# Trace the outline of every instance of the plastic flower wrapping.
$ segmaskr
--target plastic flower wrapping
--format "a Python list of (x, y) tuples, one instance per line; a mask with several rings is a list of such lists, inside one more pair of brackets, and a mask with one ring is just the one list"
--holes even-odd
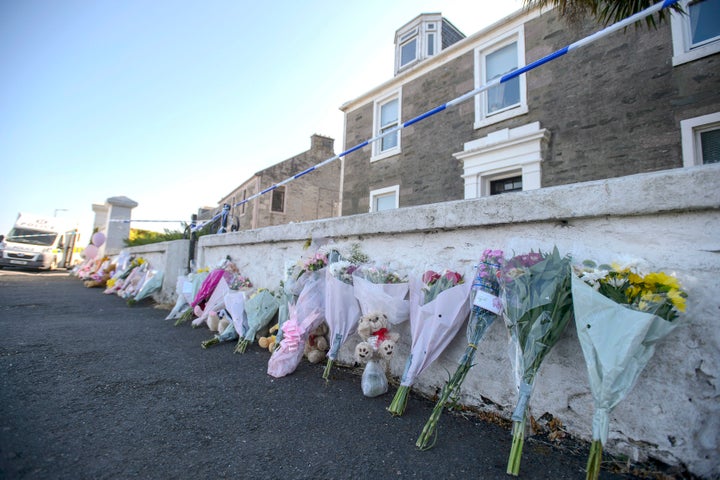
[(282, 340), (283, 333), (281, 327), (289, 319), (289, 305), (296, 303), (299, 293), (296, 288), (297, 278), (299, 274), (299, 265), (295, 264), (286, 267), (284, 277), (280, 284), (276, 292), (276, 296), (278, 304), (278, 327), (275, 340), (278, 345)]
[(607, 442), (609, 431), (609, 415), (619, 402), (627, 396), (654, 353), (655, 345), (677, 327), (679, 313), (685, 310), (687, 294), (683, 291), (677, 279), (662, 272), (640, 273), (634, 267), (613, 265), (597, 265), (589, 260), (580, 265), (575, 265), (572, 286), (576, 328), (586, 363), (595, 410), (592, 425), (592, 440), (587, 469), (587, 479), (598, 479), (603, 447)]
[(407, 276), (402, 276), (386, 266), (379, 266), (365, 265), (356, 269), (353, 274), (354, 294), (360, 306), (361, 312), (364, 315), (375, 312), (383, 312), (391, 324), (396, 325), (409, 319), (409, 284)]
[(132, 298), (128, 299), (128, 304), (133, 304), (143, 300), (161, 289), (164, 276), (163, 272), (156, 269), (149, 269), (146, 274), (142, 283), (137, 292)]
[(218, 318), (217, 323), (218, 324), (217, 333), (212, 338), (201, 343), (202, 348), (206, 349), (211, 346), (230, 341), (237, 340), (239, 336), (232, 321), (228, 320), (229, 316), (228, 311), (224, 309), (217, 313), (210, 313), (210, 317), (217, 315)]
[(353, 272), (354, 294), (360, 306), (362, 316), (359, 321), (358, 333), (362, 340), (355, 347), (355, 359), (358, 363), (365, 364), (361, 381), (362, 393), (368, 397), (376, 397), (388, 391), (387, 363), (395, 350), (395, 344), (399, 338), (398, 334), (391, 331), (391, 327), (409, 319), (408, 279), (386, 266), (362, 265)]
[(503, 304), (503, 317), (511, 338), (511, 343), (514, 353), (511, 358), (513, 364), (519, 396), (516, 407), (512, 415), (513, 427), (513, 440), (506, 473), (518, 476), (524, 441), (527, 411), (536, 376), (543, 360), (559, 339), (573, 313), (571, 290), (571, 260), (567, 257), (561, 257), (556, 247), (552, 253), (531, 252), (527, 254), (517, 255), (506, 261), (499, 277)]
[(273, 352), (269, 360), (267, 374), (277, 378), (285, 376), (294, 372), (303, 356), (304, 346), (311, 332), (317, 328), (325, 319), (325, 270), (320, 270), (307, 281), (295, 304), (289, 306), (289, 318), (283, 325), (284, 334), (282, 340)]
[[(207, 322), (211, 312), (218, 312), (225, 307), (224, 298), (226, 294), (230, 291), (230, 287), (224, 271), (222, 269), (217, 277), (216, 275), (217, 280), (209, 294), (207, 299), (194, 302), (193, 311), (196, 317), (191, 323), (193, 327), (198, 327), (206, 323), (210, 330), (216, 331), (216, 325)], [(212, 271), (208, 278), (214, 277)], [(203, 294), (202, 288), (198, 295)]]
[(358, 323), (361, 313), (360, 306), (355, 296), (353, 285), (353, 273), (359, 266), (346, 260), (337, 260), (329, 264), (326, 270), (325, 301), (325, 318), (329, 328), (330, 349), (327, 354), (328, 359), (322, 377), (328, 381), (331, 368), (340, 348), (350, 336), (356, 332)]
[(388, 409), (394, 415), (403, 415), (406, 406), (409, 390), (416, 378), (420, 374), (439, 357), (455, 336), (468, 316), (470, 308), (468, 300), (471, 284), (465, 281), (462, 274), (449, 270), (439, 273), (433, 270), (428, 270), (419, 279), (415, 277), (411, 278), (409, 287), (410, 303), (410, 328), (412, 337), (410, 354), (406, 363), (399, 387)]
[(205, 280), (209, 275), (209, 271), (198, 271), (193, 273), (188, 274), (182, 283), (176, 306), (167, 318), (176, 320), (175, 324), (176, 326), (191, 320), (193, 316), (193, 309), (191, 305)]
[(437, 435), (437, 424), (444, 408), (451, 405), (455, 402), (454, 397), (459, 396), (461, 386), (473, 364), (474, 358), (479, 344), (487, 330), (502, 310), (502, 306), (499, 296), (499, 283), (498, 276), (504, 263), (503, 252), (499, 250), (485, 250), (482, 255), (478, 264), (472, 286), (471, 297), (473, 301), (466, 331), (467, 345), (455, 373), (449, 379), (443, 387), (435, 406), (416, 443), (417, 447), (422, 450), (426, 450), (434, 446)]
[(247, 328), (243, 336), (239, 340), (235, 350), (238, 353), (244, 353), (248, 345), (253, 342), (258, 331), (268, 325), (278, 311), (278, 302), (273, 293), (266, 289), (258, 289), (250, 298), (245, 301), (245, 310), (247, 317)]

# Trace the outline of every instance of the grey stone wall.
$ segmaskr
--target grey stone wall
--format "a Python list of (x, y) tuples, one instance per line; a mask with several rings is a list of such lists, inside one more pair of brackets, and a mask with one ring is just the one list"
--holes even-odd
[[(681, 167), (680, 121), (720, 110), (720, 55), (713, 55), (676, 67), (672, 66), (672, 46), (670, 25), (665, 23), (655, 30), (645, 26), (628, 28), (541, 66), (527, 74), (528, 113), (477, 130), (473, 128), (474, 104), (468, 101), (439, 113), (401, 131), (402, 154), (370, 163), (371, 149), (367, 147), (346, 157), (343, 197), (343, 215), (368, 212), (369, 190), (400, 184), (400, 207), (463, 199), (462, 165), (451, 156), (462, 149), (464, 143), (504, 128), (512, 128), (537, 121), (552, 134), (542, 162), (542, 186), (546, 187)], [(406, 121), (471, 90), (474, 86), (473, 44), (465, 54), (438, 67), (402, 86), (402, 121)], [(526, 62), (530, 63), (602, 28), (592, 24), (570, 27), (552, 11), (525, 23)], [(372, 137), (373, 108), (371, 102), (346, 114), (346, 149)]]

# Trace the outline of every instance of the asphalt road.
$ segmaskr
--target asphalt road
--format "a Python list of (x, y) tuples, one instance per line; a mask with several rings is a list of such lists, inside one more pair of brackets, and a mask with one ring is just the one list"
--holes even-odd
[[(233, 354), (234, 342), (202, 350), (200, 342), (211, 337), (210, 331), (164, 321), (167, 312), (146, 304), (129, 307), (122, 298), (84, 287), (80, 281), (63, 272), (41, 273), (0, 270), (0, 478), (11, 479), (287, 479), (508, 479), (505, 472), (511, 437), (508, 427), (470, 416), (443, 414), (436, 447), (429, 451), (418, 451), (414, 445), (434, 403), (412, 394), (404, 417), (393, 417), (386, 411), (396, 387), (377, 399), (363, 397), (357, 370), (335, 368), (328, 384), (322, 378), (322, 366), (303, 362), (292, 375), (277, 380), (266, 374), (268, 352), (253, 344), (245, 354)], [(526, 439), (520, 479), (583, 479), (588, 446), (573, 442), (556, 445), (544, 438)], [(601, 479), (642, 478), (604, 471)]]

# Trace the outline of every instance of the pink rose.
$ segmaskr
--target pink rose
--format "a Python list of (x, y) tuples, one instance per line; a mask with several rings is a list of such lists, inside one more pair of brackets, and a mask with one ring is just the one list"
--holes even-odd
[(422, 279), (423, 283), (428, 284), (434, 283), (436, 281), (440, 278), (440, 274), (434, 271), (430, 270), (428, 270), (423, 274)]
[(448, 271), (444, 274), (444, 278), (451, 282), (454, 286), (458, 284), (462, 281), (462, 275), (456, 272)]

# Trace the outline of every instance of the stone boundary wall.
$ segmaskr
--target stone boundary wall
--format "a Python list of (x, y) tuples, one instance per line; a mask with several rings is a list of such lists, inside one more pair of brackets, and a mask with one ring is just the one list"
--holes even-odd
[[(324, 238), (343, 246), (358, 243), (371, 260), (408, 272), (447, 268), (471, 274), (484, 248), (502, 249), (509, 253), (557, 248), (580, 261), (587, 258), (603, 262), (636, 262), (644, 270), (660, 270), (678, 276), (689, 296), (687, 312), (682, 316), (683, 325), (658, 344), (656, 353), (627, 398), (612, 411), (607, 451), (625, 454), (635, 461), (654, 458), (672, 465), (683, 465), (697, 475), (713, 477), (718, 473), (717, 451), (720, 446), (720, 407), (718, 387), (720, 372), (720, 330), (718, 326), (720, 279), (720, 165), (706, 165), (466, 200), (200, 237), (197, 266), (215, 265), (228, 255), (257, 287), (277, 288), (287, 267), (308, 253), (302, 248), (309, 238)], [(590, 440), (593, 406), (585, 366), (574, 325), (570, 325), (541, 367), (530, 404), (530, 412), (536, 419), (547, 412), (560, 419), (571, 436)], [(461, 403), (509, 418), (516, 401), (516, 390), (509, 355), (509, 337), (502, 322), (495, 322), (486, 334), (463, 388)], [(418, 378), (413, 389), (433, 395), (455, 368), (466, 344), (464, 329), (439, 359)], [(395, 359), (390, 364), (390, 375), (400, 377), (410, 348), (409, 324), (398, 327), (401, 337)], [(350, 365), (357, 338), (350, 338), (340, 351), (338, 362)]]
[(151, 268), (158, 270), (163, 272), (163, 282), (160, 290), (152, 295), (153, 300), (158, 303), (165, 304), (175, 303), (177, 297), (176, 292), (176, 288), (178, 277), (187, 273), (187, 266), (189, 251), (189, 240), (177, 240), (173, 241), (163, 242), (122, 249), (134, 255), (141, 257), (147, 261)]

